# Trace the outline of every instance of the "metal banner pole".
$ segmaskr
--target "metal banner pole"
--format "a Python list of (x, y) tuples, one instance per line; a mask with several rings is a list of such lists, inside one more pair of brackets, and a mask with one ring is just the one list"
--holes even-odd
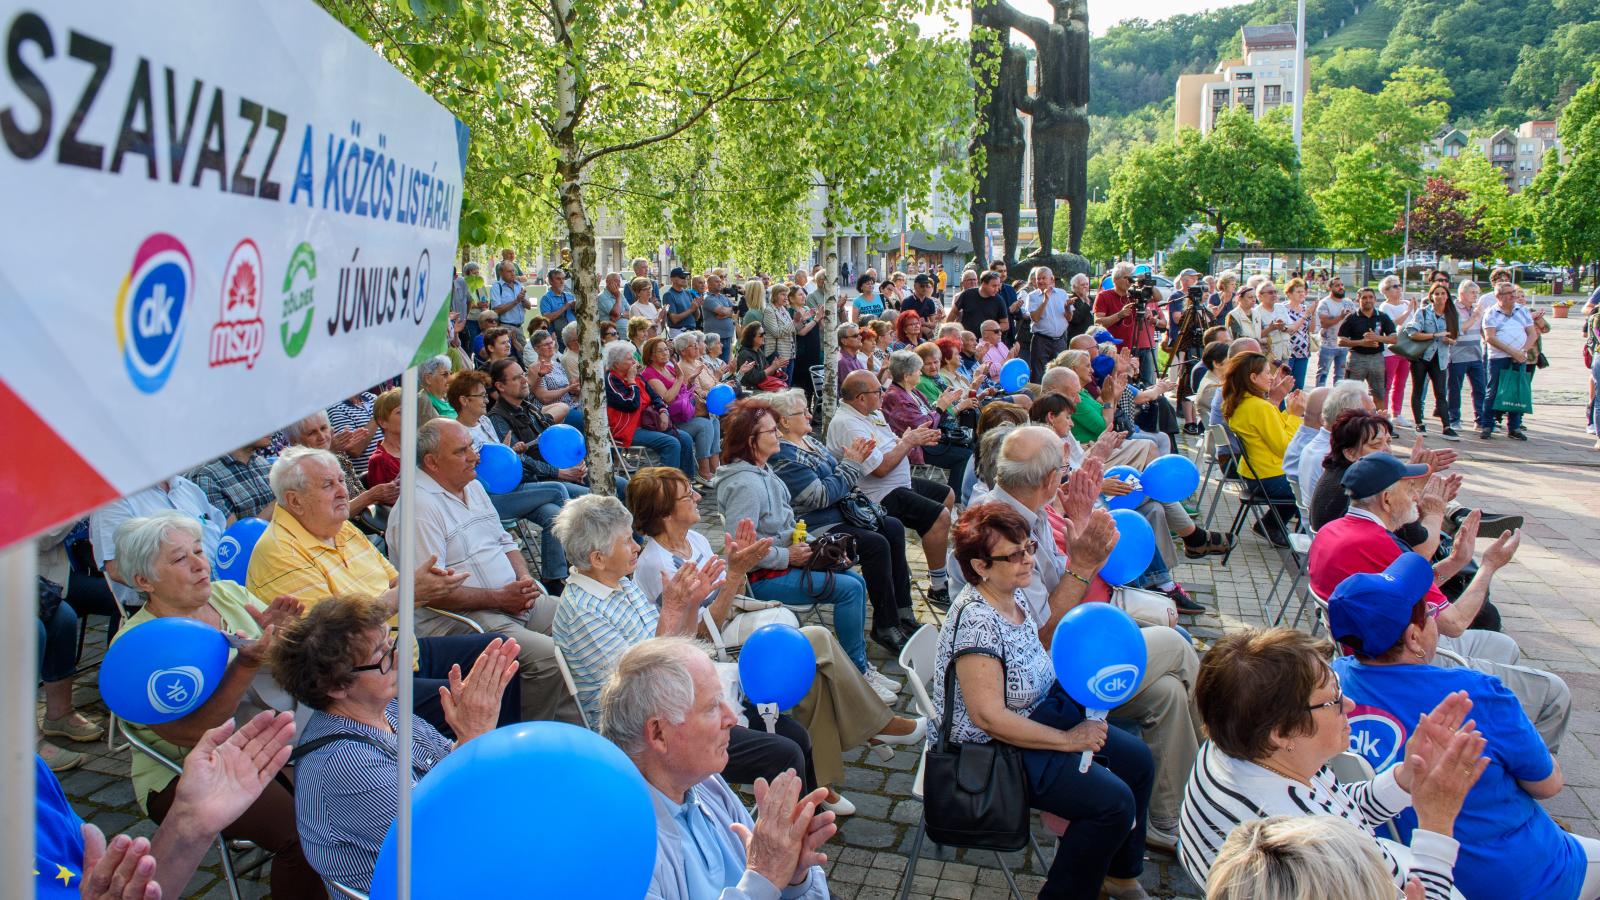
[(400, 491), (400, 544), (398, 556), (399, 586), (398, 610), (399, 630), (396, 664), (398, 676), (398, 772), (399, 786), (397, 828), (397, 900), (410, 900), (412, 840), (413, 666), (415, 603), (415, 572), (418, 564), (415, 541), (415, 500), (418, 375), (414, 366), (402, 374), (402, 418)]
[(26, 898), (34, 896), (33, 873), (35, 866), (34, 830), (25, 826), (35, 820), (35, 694), (39, 675), (36, 644), (37, 576), (37, 541), (28, 538), (0, 550), (0, 583), (9, 602), (0, 603), (0, 633), (6, 634), (4, 654), (0, 654), (0, 678), (8, 685), (0, 702), (0, 728), (7, 737), (3, 749), (3, 769), (0, 773), (0, 812), (12, 825), (10, 838), (0, 843), (0, 896)]

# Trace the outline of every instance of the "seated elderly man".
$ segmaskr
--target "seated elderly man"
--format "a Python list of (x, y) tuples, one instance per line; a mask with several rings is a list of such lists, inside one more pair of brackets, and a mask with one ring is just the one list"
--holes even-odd
[[(1065, 460), (1060, 439), (1050, 428), (1026, 425), (1009, 432), (1002, 443), (995, 473), (996, 487), (981, 499), (985, 502), (1003, 502), (1021, 513), (1032, 525), (1032, 536), (1039, 546), (1033, 558), (1033, 578), (1023, 592), (1035, 620), (1041, 623), (1040, 639), (1048, 649), (1060, 618), (1083, 601), (1105, 598), (1104, 582), (1097, 582), (1098, 567), (1084, 572), (1058, 549), (1045, 509), (1063, 487), (1060, 472)], [(1111, 712), (1112, 717), (1138, 720), (1156, 763), (1156, 782), (1151, 798), (1147, 842), (1170, 851), (1176, 846), (1176, 831), (1183, 790), (1199, 746), (1198, 716), (1193, 705), (1192, 688), (1200, 663), (1191, 645), (1178, 631), (1168, 627), (1142, 627), (1148, 661), (1138, 692), (1126, 703)], [(1065, 510), (1070, 535), (1081, 531), (1101, 487), (1099, 465), (1090, 465), (1074, 478), (1066, 492), (1076, 505)], [(1091, 585), (1098, 585), (1098, 596), (1090, 597)]]
[[(1438, 647), (1450, 653), (1438, 657), (1437, 664), (1446, 667), (1461, 665), (1450, 654), (1460, 658), (1469, 669), (1495, 676), (1518, 697), (1528, 718), (1532, 720), (1552, 752), (1558, 750), (1570, 717), (1571, 695), (1568, 686), (1555, 674), (1514, 664), (1521, 654), (1514, 640), (1502, 633), (1469, 628), (1486, 598), (1494, 573), (1508, 563), (1520, 543), (1520, 530), (1503, 533), (1483, 554), (1479, 569), (1459, 598), (1452, 602), (1438, 589), (1437, 582), (1454, 574), (1462, 564), (1456, 556), (1435, 565), (1435, 583), (1427, 590), (1426, 601), (1439, 630)], [(1417, 517), (1417, 499), (1429, 470), (1424, 464), (1406, 464), (1384, 452), (1367, 456), (1350, 466), (1341, 480), (1352, 501), (1346, 515), (1325, 525), (1314, 538), (1308, 558), (1310, 589), (1320, 598), (1330, 597), (1339, 584), (1353, 574), (1381, 572), (1410, 549), (1394, 532)], [(1475, 532), (1475, 523), (1463, 527)]]
[(772, 898), (826, 900), (829, 896), (821, 847), (837, 830), (832, 812), (820, 811), (825, 789), (805, 793), (801, 780), (792, 769), (756, 784), (757, 819), (753, 820), (720, 773), (727, 764), (729, 740), (737, 717), (725, 699), (719, 677), (703, 645), (681, 636), (648, 639), (624, 652), (601, 694), (601, 733), (629, 755), (649, 785), (659, 831), (654, 871), (647, 896), (656, 900), (768, 900)]
[[(282, 453), (270, 473), (276, 504), (272, 519), (252, 552), (246, 586), (257, 597), (293, 596), (309, 608), (333, 596), (375, 597), (393, 614), (399, 601), (398, 573), (349, 520), (348, 495), (337, 459), (327, 451), (292, 446)], [(415, 713), (450, 735), (438, 694), (454, 664), (466, 670), (495, 636), (475, 634), (420, 638), (414, 649)], [(438, 567), (430, 556), (415, 571), (415, 603), (423, 605), (447, 599), (469, 576)], [(504, 698), (501, 725), (517, 721), (521, 690), (514, 682)]]
[[(529, 574), (527, 563), (512, 537), (501, 527), (499, 514), (475, 474), (478, 457), (467, 429), (455, 420), (438, 418), (418, 427), (415, 534), (418, 554), (433, 556), (447, 570), (466, 573), (467, 578), (448, 594), (416, 612), (417, 635), (438, 636), (473, 633), (466, 625), (434, 611), (445, 610), (467, 616), (488, 631), (514, 639), (519, 647), (522, 720), (556, 720), (582, 725), (582, 718), (555, 662), (555, 644), (548, 634), (556, 603)], [(399, 506), (389, 518), (387, 542), (393, 554), (401, 542)]]
[(1328, 387), (1316, 387), (1306, 392), (1304, 409), (1301, 423), (1287, 445), (1283, 458), (1283, 466), (1285, 475), (1289, 480), (1298, 483), (1300, 462), (1304, 448), (1319, 434), (1322, 428), (1324, 406), (1329, 389)]
[(106, 504), (93, 512), (89, 519), (90, 537), (97, 564), (111, 580), (111, 587), (117, 601), (126, 608), (136, 608), (144, 602), (140, 594), (121, 573), (116, 562), (115, 533), (120, 526), (131, 519), (171, 511), (186, 513), (199, 521), (202, 531), (202, 547), (207, 559), (215, 559), (217, 546), (228, 523), (226, 514), (210, 502), (203, 490), (191, 480), (176, 475), (150, 487)]
[[(570, 502), (554, 525), (574, 568), (556, 612), (551, 631), (572, 675), (581, 708), (592, 723), (599, 718), (599, 694), (625, 650), (651, 637), (678, 635), (691, 636), (698, 632), (700, 601), (722, 582), (723, 562), (714, 558), (699, 566), (689, 561), (664, 583), (659, 604), (651, 601), (631, 579), (641, 549), (633, 538), (632, 516), (617, 498), (591, 495)], [(805, 728), (788, 716), (778, 717), (775, 734), (735, 726), (723, 775), (734, 783), (753, 783), (757, 777), (772, 777), (790, 767), (802, 773), (809, 789), (816, 786), (810, 759), (811, 738)], [(732, 537), (727, 552), (736, 569), (743, 565), (745, 572), (771, 545), (753, 538), (747, 543)], [(749, 721), (759, 721), (759, 712), (749, 704), (744, 708)]]
[[(873, 451), (863, 463), (865, 473), (856, 486), (905, 525), (919, 533), (927, 560), (945, 560), (956, 493), (941, 482), (912, 477), (908, 454), (915, 448), (938, 444), (939, 430), (929, 427), (909, 428), (897, 436), (880, 412), (884, 388), (872, 373), (858, 370), (845, 377), (840, 386), (840, 405), (828, 426), (826, 446), (836, 457), (843, 458), (846, 450), (863, 437), (873, 443)], [(928, 602), (941, 607), (948, 606), (947, 571), (943, 564), (934, 569), (930, 564)]]
[(273, 498), (268, 478), (269, 463), (255, 452), (270, 447), (273, 439), (270, 435), (236, 449), (190, 473), (195, 484), (205, 491), (208, 500), (226, 514), (230, 523), (244, 518), (270, 516)]
[[(1324, 468), (1324, 462), (1330, 449), (1331, 425), (1347, 410), (1373, 410), (1374, 406), (1365, 382), (1352, 379), (1343, 379), (1326, 388), (1316, 421), (1312, 423), (1312, 394), (1308, 395), (1305, 424), (1316, 428), (1316, 432), (1303, 444), (1294, 470), (1303, 504), (1308, 507)], [(1285, 452), (1285, 471), (1289, 471), (1292, 454)]]

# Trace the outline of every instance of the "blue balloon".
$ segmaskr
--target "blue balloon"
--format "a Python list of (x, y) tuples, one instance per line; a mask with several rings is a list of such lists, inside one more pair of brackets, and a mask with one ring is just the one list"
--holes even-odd
[[(1140, 485), (1128, 494), (1117, 496), (1105, 496), (1105, 504), (1108, 510), (1129, 510), (1137, 508), (1146, 498), (1146, 493)], [(1111, 468), (1104, 473), (1106, 477), (1139, 484), (1141, 480), (1141, 473), (1132, 466), (1123, 465)]]
[(1007, 393), (1016, 393), (1022, 390), (1028, 382), (1030, 377), (1029, 366), (1025, 360), (1018, 358), (1012, 358), (1002, 365), (999, 376), (999, 382), (1001, 389)]
[(1147, 651), (1139, 626), (1128, 614), (1106, 602), (1081, 603), (1063, 616), (1053, 637), (1050, 651), (1058, 681), (1067, 694), (1089, 710), (1110, 710), (1127, 701), (1136, 691), (1147, 663)]
[(1149, 524), (1138, 512), (1128, 509), (1117, 509), (1111, 513), (1120, 536), (1098, 574), (1107, 582), (1114, 585), (1123, 585), (1135, 580), (1148, 569), (1156, 549), (1154, 534)]
[(1160, 502), (1178, 502), (1193, 494), (1200, 482), (1200, 473), (1195, 463), (1187, 457), (1179, 454), (1168, 454), (1149, 463), (1143, 472), (1142, 485), (1147, 495)]
[(513, 490), (520, 484), (522, 475), (522, 464), (516, 453), (509, 447), (502, 444), (486, 443), (479, 449), (479, 460), (476, 470), (477, 478), (490, 494), (501, 494)]
[(215, 572), (217, 579), (237, 582), (241, 585), (247, 583), (247, 574), (254, 547), (268, 526), (267, 522), (258, 518), (243, 518), (227, 528), (218, 544), (215, 554)]
[(1108, 273), (1103, 278), (1100, 286), (1102, 290), (1108, 290), (1112, 289), (1114, 285), (1113, 276)]
[(544, 460), (559, 470), (576, 466), (584, 460), (586, 453), (586, 447), (582, 433), (572, 425), (558, 424), (545, 429), (538, 437), (537, 445)]
[(709, 391), (705, 399), (706, 410), (712, 415), (717, 416), (723, 415), (736, 398), (735, 390), (730, 386), (725, 384), (718, 384)]
[[(586, 900), (638, 900), (649, 888), (656, 855), (656, 823), (649, 788), (634, 764), (613, 744), (593, 732), (565, 723), (543, 721), (508, 725), (458, 746), (415, 785), (413, 796), (411, 872), (412, 896), (421, 898), (542, 896), (582, 897)], [(391, 825), (376, 861), (370, 893), (373, 900), (392, 900), (397, 894), (397, 827)], [(529, 815), (536, 809), (559, 810), (559, 815)]]
[(218, 687), (229, 661), (229, 642), (222, 632), (197, 620), (180, 617), (163, 617), (141, 623), (119, 634), (104, 656), (99, 675), (99, 690), (111, 712), (128, 721), (147, 725), (160, 724), (182, 718), (200, 707)]
[(810, 691), (815, 677), (816, 665), (815, 653), (804, 633), (792, 626), (774, 623), (762, 627), (753, 632), (741, 648), (738, 663), (741, 684), (745, 694), (754, 703), (774, 703), (781, 710), (792, 708)]

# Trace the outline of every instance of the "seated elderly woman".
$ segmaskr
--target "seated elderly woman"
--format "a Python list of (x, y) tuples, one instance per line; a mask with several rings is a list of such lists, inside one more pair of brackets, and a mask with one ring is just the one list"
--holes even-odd
[[(626, 753), (650, 786), (658, 834), (652, 879), (646, 895), (657, 900), (699, 900), (703, 898), (782, 897), (788, 900), (828, 900), (830, 895), (820, 863), (827, 861), (820, 848), (835, 832), (834, 812), (825, 810), (822, 789), (805, 792), (795, 772), (780, 773), (756, 801), (761, 815), (769, 821), (804, 822), (803, 834), (796, 840), (773, 831), (759, 830), (740, 799), (718, 774), (725, 758), (723, 746), (736, 722), (735, 712), (725, 700), (718, 674), (701, 644), (678, 636), (645, 640), (624, 653), (602, 693), (601, 733)], [(751, 836), (747, 845), (739, 829)]]
[[(1255, 481), (1273, 513), (1251, 527), (1255, 533), (1280, 547), (1288, 547), (1286, 526), (1299, 518), (1293, 488), (1289, 483), (1283, 465), (1288, 444), (1301, 424), (1305, 401), (1304, 395), (1293, 390), (1293, 376), (1273, 369), (1267, 356), (1258, 352), (1243, 352), (1230, 357), (1223, 370), (1223, 414), (1243, 449), (1243, 456), (1234, 463), (1242, 475)], [(1286, 408), (1280, 408), (1287, 398)]]
[(429, 358), (418, 365), (418, 377), (423, 395), (431, 405), (435, 415), (450, 418), (456, 418), (456, 412), (448, 403), (446, 397), (451, 370), (451, 359), (442, 355)]
[[(1378, 711), (1396, 725), (1415, 721), (1441, 697), (1463, 694), (1470, 699), (1474, 722), (1487, 738), (1487, 759), (1479, 760), (1480, 784), (1462, 805), (1454, 834), (1461, 844), (1454, 877), (1463, 894), (1473, 897), (1600, 897), (1600, 841), (1566, 833), (1537, 801), (1555, 797), (1564, 787), (1561, 765), (1517, 699), (1497, 677), (1467, 668), (1437, 666), (1434, 659), (1440, 634), (1426, 600), (1434, 579), (1433, 567), (1419, 554), (1405, 553), (1382, 572), (1351, 574), (1328, 598), (1329, 633), (1355, 654), (1337, 659), (1332, 666), (1347, 695), (1363, 707)], [(1405, 812), (1396, 821), (1402, 837), (1418, 825), (1417, 817)], [(1501, 547), (1486, 552), (1486, 565), (1504, 563)], [(1377, 753), (1394, 758), (1397, 747), (1375, 741)]]
[[(1448, 695), (1416, 723), (1405, 745), (1405, 760), (1366, 782), (1339, 782), (1327, 764), (1349, 748), (1351, 701), (1328, 662), (1331, 647), (1293, 629), (1249, 629), (1222, 637), (1202, 660), (1194, 696), (1209, 738), (1202, 746), (1186, 788), (1180, 825), (1179, 860), (1195, 882), (1206, 884), (1219, 851), (1235, 827), (1252, 819), (1312, 813), (1343, 818), (1368, 834), (1384, 858), (1396, 897), (1409, 877), (1419, 878), (1430, 900), (1452, 897), (1452, 870), (1459, 845), (1451, 836), (1461, 803), (1482, 772), (1484, 737), (1466, 722), (1473, 703), (1462, 693)], [(1370, 834), (1411, 805), (1420, 821), (1409, 847)]]
[(694, 401), (694, 414), (696, 418), (708, 422), (709, 448), (703, 447), (697, 435), (696, 444), (701, 481), (708, 484), (720, 462), (721, 444), (720, 420), (709, 413), (705, 406), (705, 399), (711, 390), (726, 381), (737, 391), (737, 376), (709, 349), (717, 335), (694, 330), (680, 332), (673, 340), (673, 347), (679, 355), (677, 366), (688, 380), (688, 386)]
[(782, 379), (790, 361), (775, 353), (769, 355), (766, 348), (766, 328), (761, 322), (752, 322), (744, 325), (740, 333), (739, 350), (734, 362), (734, 367), (739, 373), (739, 382), (744, 389), (750, 391), (764, 390), (780, 382), (788, 384)]
[[(1038, 634), (1039, 625), (1022, 593), (1033, 577), (1034, 544), (1028, 522), (1012, 506), (994, 501), (968, 507), (955, 528), (952, 551), (967, 583), (950, 608), (939, 637), (931, 696), (939, 721), (929, 725), (939, 731), (929, 739), (976, 743), (1003, 742), (1023, 749), (1030, 806), (1068, 822), (1040, 895), (1083, 900), (1148, 897), (1138, 881), (1143, 865), (1147, 811), (1155, 775), (1150, 750), (1136, 737), (1093, 719), (1057, 685), (1053, 663)], [(1093, 751), (1095, 761), (1085, 773), (1078, 770), (1082, 751)], [(954, 690), (947, 696), (945, 688), (952, 666)], [(1100, 561), (1073, 559), (1074, 564), (1098, 566)], [(940, 785), (929, 783), (926, 790), (936, 792)]]
[[(930, 403), (918, 387), (927, 366), (936, 368), (938, 351), (934, 346), (931, 361), (911, 351), (898, 351), (891, 355), (888, 367), (888, 382), (882, 398), (882, 415), (897, 436), (912, 428), (923, 427), (942, 428), (948, 416), (953, 416), (976, 406), (976, 399), (958, 397), (959, 392), (948, 390), (941, 393)], [(939, 444), (911, 449), (908, 457), (913, 465), (926, 463), (946, 470), (947, 485), (962, 485), (972, 448), (946, 442), (942, 437)]]
[[(1235, 826), (1216, 857), (1207, 887), (1206, 900), (1393, 900), (1396, 888), (1386, 863), (1370, 836), (1345, 819), (1323, 815), (1305, 815), (1298, 817), (1278, 816), (1248, 821)], [(1425, 897), (1421, 881), (1414, 876), (1408, 880), (1406, 897)]]
[[(896, 701), (896, 692), (866, 678), (853, 666), (831, 631), (817, 625), (800, 628), (812, 645), (819, 669), (814, 688), (790, 713), (812, 736), (812, 759), (819, 784), (838, 784), (843, 778), (842, 751), (866, 742), (884, 759), (892, 758), (894, 744), (918, 743), (926, 732), (923, 721), (894, 716), (887, 705)], [(641, 468), (629, 482), (627, 501), (640, 533), (647, 536), (632, 579), (651, 601), (661, 602), (665, 586), (685, 564), (704, 567), (716, 557), (708, 541), (692, 528), (700, 519), (697, 506), (700, 496), (678, 471), (663, 467)], [(737, 606), (750, 602), (737, 596), (746, 564), (755, 562), (753, 553), (746, 559), (729, 556), (727, 581), (702, 601), (702, 620), (709, 618), (724, 636), (741, 619), (753, 619), (752, 628), (764, 623), (760, 617), (777, 614), (796, 624), (793, 614), (772, 600), (773, 609), (739, 612)], [(842, 816), (854, 813), (854, 805), (829, 789), (826, 806)], [(747, 520), (740, 523), (736, 543), (754, 543), (754, 525)], [(883, 682), (898, 688), (898, 684), (880, 676)]]
[(617, 446), (624, 448), (638, 445), (654, 451), (665, 465), (679, 469), (692, 479), (696, 475), (694, 442), (690, 435), (673, 427), (667, 404), (653, 393), (639, 373), (640, 366), (631, 343), (616, 341), (604, 346), (604, 359), (606, 371), (605, 391), (609, 429)]
[[(400, 459), (401, 451), (400, 442), (402, 418), (402, 391), (398, 388), (391, 388), (378, 396), (373, 406), (373, 420), (382, 430), (382, 436), (369, 459), (365, 477), (366, 484), (370, 487), (397, 480), (401, 467)], [(425, 392), (417, 401), (418, 426), (437, 415)]]
[[(809, 406), (802, 390), (794, 389), (753, 398), (771, 408), (779, 429), (779, 449), (769, 465), (787, 487), (796, 516), (806, 524), (808, 535), (836, 532), (854, 537), (862, 574), (873, 609), (872, 638), (897, 657), (907, 638), (921, 626), (913, 613), (904, 524), (867, 499), (855, 486), (865, 472), (863, 464), (873, 449), (871, 438), (857, 438), (839, 460), (811, 435), (813, 430)], [(869, 667), (868, 679), (880, 684), (890, 681)]]
[(690, 473), (700, 485), (709, 487), (712, 458), (720, 453), (720, 424), (705, 412), (702, 401), (698, 406), (689, 365), (674, 364), (672, 357), (673, 345), (679, 343), (697, 353), (699, 345), (695, 343), (692, 332), (682, 332), (671, 342), (661, 337), (652, 338), (645, 343), (643, 353), (645, 364), (642, 376), (652, 395), (666, 404), (670, 424), (692, 437), (698, 470)]
[[(349, 500), (349, 515), (352, 520), (358, 519), (372, 505), (393, 506), (399, 496), (399, 482), (391, 481), (367, 488), (353, 466), (348, 452), (338, 449), (339, 439), (334, 434), (326, 411), (320, 409), (285, 428), (285, 435), (291, 444), (330, 452), (336, 457), (343, 475)], [(365, 429), (343, 434), (358, 434), (357, 440), (364, 446), (367, 440)]]
[[(128, 724), (134, 735), (171, 760), (180, 762), (207, 731), (230, 720), (242, 724), (264, 710), (291, 710), (292, 702), (263, 667), (279, 630), (301, 614), (301, 605), (291, 597), (279, 597), (268, 607), (233, 581), (212, 581), (198, 521), (180, 512), (165, 512), (153, 516), (129, 519), (117, 528), (115, 538), (120, 574), (145, 598), (145, 603), (112, 638), (112, 644), (140, 624), (159, 618), (188, 618), (243, 640), (236, 650), (230, 649), (229, 664), (213, 693), (200, 707), (179, 719), (152, 726)], [(270, 883), (275, 896), (324, 898), (323, 884), (303, 854), (295, 824), (294, 797), (284, 784), (271, 781), (246, 812), (223, 833), (226, 838), (250, 840), (274, 854)], [(136, 803), (158, 823), (163, 822), (176, 803), (177, 775), (137, 750), (132, 755), (132, 780)]]
[(557, 353), (557, 343), (554, 335), (549, 331), (541, 329), (532, 333), (529, 339), (529, 351), (534, 358), (529, 362), (527, 372), (534, 398), (555, 421), (569, 424), (581, 430), (583, 426), (580, 381), (568, 373)]
[(748, 399), (738, 401), (724, 416), (724, 465), (719, 469), (714, 483), (715, 499), (725, 521), (752, 520), (758, 535), (771, 540), (773, 545), (749, 573), (750, 592), (759, 599), (776, 599), (802, 604), (819, 603), (833, 606), (835, 632), (853, 663), (864, 674), (873, 670), (866, 656), (865, 625), (866, 586), (861, 576), (852, 571), (809, 571), (805, 568), (814, 553), (810, 543), (795, 540), (796, 516), (788, 488), (769, 463), (780, 450), (780, 431), (771, 408)]
[[(653, 636), (694, 636), (698, 631), (700, 606), (706, 596), (721, 587), (725, 566), (720, 559), (711, 558), (702, 565), (686, 563), (663, 583), (659, 603), (650, 600), (632, 579), (640, 549), (633, 536), (633, 518), (621, 502), (612, 497), (592, 495), (569, 502), (554, 525), (574, 571), (561, 597), (550, 631), (569, 668), (580, 707), (591, 726), (599, 718), (599, 694), (626, 649)], [(789, 768), (801, 773), (810, 791), (818, 785), (811, 761), (812, 738), (800, 723), (786, 715), (777, 718), (774, 733), (736, 726), (728, 744), (728, 761), (721, 774), (732, 783), (752, 784), (757, 777), (770, 779)], [(736, 571), (746, 569), (772, 546), (743, 527), (729, 539), (725, 550), (729, 565)], [(759, 711), (746, 703), (744, 713), (749, 721), (759, 721)]]
[(923, 318), (915, 312), (908, 310), (899, 315), (896, 319), (894, 325), (895, 338), (889, 345), (888, 349), (892, 352), (903, 350), (915, 350), (924, 340)]
[[(269, 656), (275, 677), (296, 701), (314, 711), (297, 739), (294, 800), (301, 844), (310, 863), (323, 878), (367, 892), (381, 846), (398, 810), (398, 703), (397, 646), (386, 604), (362, 597), (332, 597), (317, 604), (304, 617), (284, 625)], [(439, 699), (457, 739), (452, 742), (421, 717), (412, 717), (412, 782), (424, 776), (456, 747), (495, 728), (505, 690), (517, 671), (517, 643), (495, 639), (481, 653), (464, 679), (458, 665), (452, 671), (448, 686), (439, 687)]]

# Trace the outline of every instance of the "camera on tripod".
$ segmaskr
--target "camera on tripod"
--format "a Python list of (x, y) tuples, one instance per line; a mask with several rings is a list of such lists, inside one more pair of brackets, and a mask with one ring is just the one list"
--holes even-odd
[(1151, 301), (1156, 284), (1153, 275), (1145, 273), (1136, 276), (1128, 291), (1130, 298), (1143, 302)]

